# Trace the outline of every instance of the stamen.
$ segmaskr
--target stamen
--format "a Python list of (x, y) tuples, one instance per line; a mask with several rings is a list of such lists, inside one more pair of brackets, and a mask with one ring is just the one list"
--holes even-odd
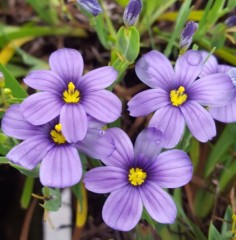
[(73, 82), (69, 82), (68, 86), (68, 90), (65, 90), (63, 93), (63, 98), (66, 103), (78, 103), (80, 100), (80, 92), (76, 89), (75, 88), (75, 84), (74, 86)]
[(183, 104), (187, 99), (187, 94), (183, 92), (185, 92), (185, 88), (182, 86), (181, 86), (177, 89), (179, 90), (172, 90), (170, 93), (170, 99), (173, 106), (177, 106), (177, 107)]
[(54, 130), (51, 130), (50, 134), (53, 141), (58, 144), (62, 144), (66, 143), (66, 140), (61, 131), (62, 130), (62, 126), (61, 124), (57, 124), (56, 126), (55, 124)]
[(146, 171), (145, 173), (142, 169), (138, 168), (131, 168), (129, 172), (128, 178), (129, 176), (129, 181), (132, 185), (137, 186), (142, 185), (144, 182), (147, 176)]

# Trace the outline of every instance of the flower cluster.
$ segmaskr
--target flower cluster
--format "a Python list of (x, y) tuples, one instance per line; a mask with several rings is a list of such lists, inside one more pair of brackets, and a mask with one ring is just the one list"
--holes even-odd
[(103, 126), (116, 120), (121, 114), (121, 101), (116, 95), (105, 89), (117, 79), (117, 71), (111, 66), (98, 68), (83, 75), (83, 60), (81, 55), (77, 50), (64, 48), (52, 53), (49, 59), (50, 70), (38, 70), (32, 72), (23, 80), (28, 86), (39, 91), (28, 97), (20, 104), (12, 105), (5, 114), (2, 123), (3, 132), (10, 136), (23, 141), (13, 148), (6, 156), (9, 160), (30, 170), (40, 164), (40, 182), (45, 186), (60, 188), (72, 186), (81, 180), (83, 171), (78, 151), (84, 153), (93, 158), (101, 160), (105, 166), (95, 168), (87, 172), (83, 180), (87, 189), (97, 193), (111, 193), (104, 205), (102, 215), (105, 222), (112, 228), (124, 231), (128, 231), (136, 225), (141, 217), (144, 207), (153, 219), (161, 223), (173, 223), (176, 217), (177, 212), (175, 204), (167, 192), (162, 189), (180, 187), (188, 183), (192, 179), (193, 167), (191, 161), (185, 151), (172, 149), (161, 153), (161, 148), (173, 148), (180, 142), (186, 124), (193, 136), (201, 142), (205, 142), (212, 139), (216, 134), (215, 119), (226, 122), (235, 121), (236, 117), (235, 101), (236, 95), (235, 81), (236, 77), (235, 69), (228, 66), (219, 65), (214, 57), (210, 56), (205, 52), (189, 50), (177, 59), (174, 70), (168, 59), (161, 53), (157, 51), (152, 51), (142, 56), (135, 66), (138, 77), (151, 88), (135, 95), (128, 103), (128, 108), (132, 117), (143, 116), (155, 111), (150, 121), (149, 126), (138, 135), (134, 147), (125, 132), (118, 128), (102, 129)]
[(76, 148), (96, 158), (100, 158), (102, 154), (110, 154), (113, 148), (109, 141), (104, 141), (105, 137), (99, 138), (102, 126), (117, 119), (120, 115), (121, 109), (121, 102), (114, 94), (104, 89), (115, 81), (117, 77), (117, 71), (112, 67), (103, 67), (92, 71), (82, 76), (83, 70), (83, 61), (80, 53), (73, 49), (60, 49), (50, 56), (49, 63), (51, 70), (39, 70), (31, 72), (24, 80), (27, 85), (35, 89), (42, 90), (25, 99), (21, 105), (14, 105), (8, 110), (3, 119), (2, 126), (3, 132), (8, 135), (24, 141), (10, 151), (7, 156), (11, 161), (28, 169), (33, 169), (38, 163), (42, 161), (40, 168), (40, 179), (43, 185), (53, 187), (62, 188), (76, 184), (80, 181), (82, 174), (82, 169), (79, 156), (77, 152)]

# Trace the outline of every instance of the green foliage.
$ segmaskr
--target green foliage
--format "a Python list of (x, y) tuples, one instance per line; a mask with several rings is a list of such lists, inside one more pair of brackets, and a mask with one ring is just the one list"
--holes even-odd
[(208, 234), (208, 240), (223, 240), (223, 238), (216, 228), (213, 224), (211, 221)]
[(27, 0), (27, 4), (28, 2), (38, 14), (38, 15), (42, 20), (51, 25), (53, 25), (58, 24), (59, 20), (57, 9), (59, 9), (59, 1), (55, 0)]
[(125, 59), (132, 63), (137, 57), (139, 53), (140, 45), (139, 46), (140, 38), (139, 33), (137, 29), (134, 27), (127, 28), (123, 26), (123, 27), (120, 28), (117, 34), (116, 48), (122, 55)]
[(211, 152), (208, 159), (207, 159), (205, 167), (204, 172), (205, 177), (209, 177), (209, 176), (212, 172), (214, 169), (217, 163), (222, 162), (226, 157), (230, 148), (234, 142), (235, 140), (236, 127), (235, 124), (228, 124), (218, 139)]
[(170, 39), (164, 52), (167, 57), (171, 54), (172, 49), (176, 40), (180, 35), (182, 30), (183, 30), (184, 26), (190, 12), (191, 8), (191, 0), (186, 0), (182, 5), (179, 11), (178, 16), (176, 20), (176, 22), (175, 27)]
[(27, 209), (29, 205), (31, 199), (31, 195), (33, 190), (34, 180), (34, 178), (30, 177), (26, 177), (23, 191), (22, 193), (20, 203), (21, 201), (21, 207), (25, 209)]
[(0, 65), (0, 71), (4, 74), (5, 82), (5, 87), (11, 89), (13, 96), (19, 98), (24, 98), (28, 95), (24, 89), (20, 84), (5, 67), (1, 64)]
[(61, 196), (60, 191), (59, 189), (55, 189), (44, 187), (42, 190), (42, 192), (45, 198), (44, 203), (45, 204), (41, 204), (42, 207), (49, 211), (54, 211), (54, 212), (58, 211), (61, 206)]

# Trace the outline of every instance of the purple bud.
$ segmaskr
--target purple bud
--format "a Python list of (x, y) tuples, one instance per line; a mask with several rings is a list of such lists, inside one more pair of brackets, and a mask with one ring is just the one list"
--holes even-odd
[(90, 13), (94, 16), (96, 16), (102, 12), (102, 8), (101, 7), (97, 0), (77, 0), (77, 2), (81, 8)]
[(180, 45), (180, 49), (185, 48), (183, 49), (188, 49), (188, 48), (192, 42), (192, 38), (194, 34), (198, 28), (198, 24), (193, 21), (189, 21), (186, 25), (184, 29), (181, 34), (180, 44), (178, 45)]
[(126, 26), (130, 26), (134, 25), (142, 9), (142, 0), (130, 0), (128, 4), (125, 9), (123, 17), (123, 20)]
[(233, 16), (232, 16), (228, 18), (225, 20), (225, 24), (229, 27), (233, 27), (236, 26), (236, 15), (235, 15)]

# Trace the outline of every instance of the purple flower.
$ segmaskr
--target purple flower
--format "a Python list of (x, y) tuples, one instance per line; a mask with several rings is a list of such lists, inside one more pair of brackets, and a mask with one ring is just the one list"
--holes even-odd
[[(27, 169), (31, 170), (37, 166), (41, 161), (40, 170), (40, 180), (43, 185), (51, 187), (63, 188), (74, 185), (80, 181), (82, 174), (82, 168), (80, 158), (77, 150), (74, 145), (68, 143), (62, 132), (63, 125), (59, 123), (59, 119), (57, 118), (46, 124), (38, 126), (33, 125), (26, 121), (21, 112), (19, 105), (12, 105), (5, 114), (2, 121), (2, 129), (5, 134), (15, 138), (23, 140), (20, 144), (16, 146), (8, 153), (6, 157), (17, 165), (20, 165)], [(76, 144), (76, 147), (85, 152), (90, 152), (92, 157), (100, 158), (105, 156), (109, 156), (114, 150), (113, 144), (103, 137), (99, 137), (99, 130), (92, 123), (84, 140)]]
[[(236, 121), (236, 69), (231, 66), (222, 64), (218, 64), (218, 62), (216, 58), (212, 55), (207, 59), (209, 53), (205, 51), (200, 51), (201, 55), (202, 55), (203, 59), (207, 60), (200, 75), (200, 77), (204, 77), (210, 74), (219, 73), (227, 73), (230, 77), (233, 84), (233, 88), (235, 89), (235, 96), (232, 101), (228, 103), (224, 106), (216, 107), (209, 107), (209, 112), (213, 118), (219, 121), (227, 123), (234, 122)], [(212, 80), (214, 84), (214, 79), (212, 79)]]
[(81, 8), (90, 13), (94, 16), (96, 16), (102, 12), (101, 6), (100, 5), (97, 0), (77, 0), (77, 2)]
[(194, 34), (198, 28), (198, 24), (193, 21), (189, 21), (186, 25), (182, 33), (181, 34), (180, 44), (178, 45), (180, 45), (180, 49), (184, 48), (186, 51), (192, 42), (192, 39)]
[(148, 128), (140, 133), (136, 141), (134, 148), (128, 136), (121, 130), (117, 128), (107, 130), (113, 138), (116, 149), (110, 157), (101, 160), (108, 166), (99, 167), (91, 170), (85, 174), (84, 180), (86, 188), (91, 191), (98, 193), (111, 193), (105, 203), (102, 212), (103, 220), (111, 227), (118, 230), (127, 231), (131, 230), (138, 222), (141, 217), (144, 206), (151, 217), (155, 220), (161, 223), (173, 223), (176, 217), (177, 211), (175, 204), (167, 192), (161, 188), (174, 188), (182, 186), (189, 182), (192, 176), (192, 172), (193, 168), (190, 160), (186, 153), (180, 150), (169, 150), (160, 154), (162, 137), (162, 133), (154, 128)]
[(68, 142), (76, 142), (82, 140), (85, 136), (88, 126), (88, 116), (91, 116), (100, 121), (108, 123), (114, 121), (120, 116), (121, 108), (121, 102), (114, 94), (107, 90), (102, 89), (107, 87), (115, 81), (117, 77), (117, 72), (114, 68), (109, 66), (96, 69), (82, 76), (83, 68), (83, 60), (81, 54), (77, 51), (73, 49), (68, 49), (64, 48), (58, 50), (51, 54), (49, 59), (49, 63), (51, 70), (40, 70), (31, 72), (23, 81), (31, 87), (43, 91), (34, 94), (26, 99), (22, 104), (22, 112), (25, 118), (34, 125), (41, 125), (50, 121), (60, 114), (60, 122), (64, 127), (62, 131)]
[(226, 19), (225, 23), (228, 27), (232, 27), (236, 26), (236, 16), (234, 15), (235, 16), (230, 16), (230, 17)]
[(214, 121), (208, 112), (203, 106), (219, 106), (227, 104), (234, 96), (234, 91), (232, 82), (227, 74), (221, 73), (208, 75), (200, 79), (196, 80), (202, 70), (203, 64), (203, 60), (199, 52), (190, 50), (177, 59), (174, 70), (169, 60), (162, 54), (156, 51), (152, 51), (144, 55), (136, 64), (136, 72), (139, 78), (150, 87), (155, 89), (150, 89), (139, 93), (130, 100), (128, 104), (131, 116), (143, 116), (155, 111), (149, 125), (155, 127), (164, 133), (164, 144), (166, 148), (174, 147), (179, 141), (184, 132), (185, 122), (193, 136), (202, 142), (206, 142), (216, 135), (216, 129)]
[(123, 20), (126, 26), (130, 26), (134, 25), (142, 9), (142, 0), (130, 0), (128, 4), (125, 9), (123, 17)]

